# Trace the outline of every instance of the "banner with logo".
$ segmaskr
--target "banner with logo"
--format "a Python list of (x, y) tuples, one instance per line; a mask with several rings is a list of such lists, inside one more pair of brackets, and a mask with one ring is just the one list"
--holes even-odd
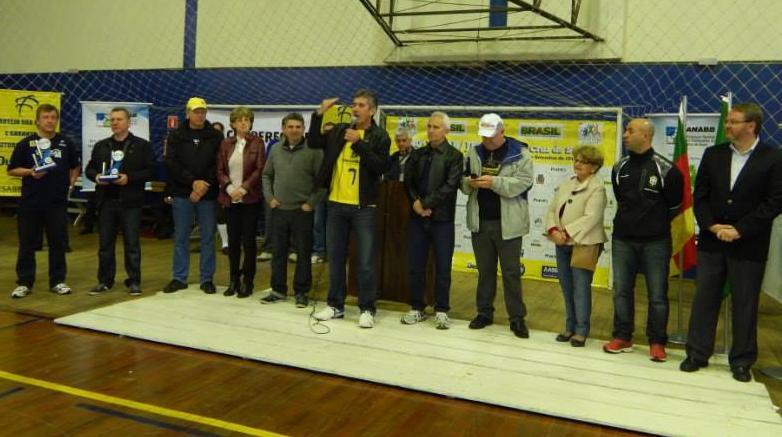
[[(610, 236), (616, 205), (610, 184), (610, 171), (620, 152), (617, 142), (617, 127), (615, 121), (535, 119), (505, 119), (505, 134), (527, 143), (533, 158), (534, 168), (534, 185), (528, 196), (530, 219), (530, 233), (523, 238), (521, 261), (524, 268), (524, 277), (530, 279), (556, 280), (557, 271), (554, 246), (545, 236), (545, 216), (555, 188), (572, 175), (572, 150), (579, 145), (594, 145), (602, 151), (605, 161), (599, 173), (604, 181), (609, 199), (606, 211), (604, 225)], [(472, 249), (471, 234), (466, 225), (466, 196), (460, 192), (457, 199), (455, 249), (453, 268), (458, 271), (475, 271), (476, 267)], [(451, 118), (451, 128), (448, 138), (449, 142), (464, 153), (471, 147), (480, 144), (481, 139), (477, 134), (478, 118)], [(397, 128), (404, 127), (415, 133), (413, 140), (414, 147), (422, 147), (427, 143), (426, 128), (427, 117), (404, 117), (388, 116), (386, 128), (393, 140)], [(605, 287), (609, 285), (610, 241), (606, 246), (606, 252), (601, 256), (593, 281), (595, 285)]]
[[(716, 113), (713, 114), (687, 114), (686, 133), (691, 180), (694, 183), (697, 170), (706, 147), (713, 146), (716, 138), (720, 114)], [(655, 133), (652, 143), (653, 148), (661, 154), (669, 159), (673, 158), (674, 139), (678, 120), (678, 114), (648, 114), (647, 116), (655, 128)]]
[[(60, 110), (61, 104), (61, 93), (20, 90), (14, 90), (0, 89), (0, 196), (6, 196), (17, 197), (21, 195), (21, 178), (9, 176), (7, 174), (7, 167), (16, 144), (25, 137), (36, 132), (35, 121), (35, 114), (39, 104), (51, 104)], [(59, 123), (56, 130), (59, 131)]]
[[(112, 108), (122, 107), (128, 110), (131, 115), (129, 131), (135, 136), (149, 140), (150, 136), (149, 115), (150, 103), (124, 102), (97, 102), (81, 101), (82, 109), (82, 169), (84, 170), (89, 162), (95, 143), (113, 135), (110, 124), (110, 112)], [(82, 191), (86, 192), (94, 191), (96, 185), (81, 173)]]
[[(306, 135), (309, 124), (312, 108), (296, 109), (288, 111), (273, 111), (257, 109), (253, 109), (252, 106), (246, 106), (254, 112), (254, 121), (251, 131), (262, 139), (266, 145), (279, 141), (282, 131), (282, 119), (288, 114), (292, 112), (297, 112), (303, 115), (304, 121), (304, 131)], [(222, 123), (226, 127), (225, 134), (228, 137), (235, 135), (230, 125), (230, 113), (232, 109), (222, 108), (211, 109), (211, 107), (208, 111), (207, 118), (211, 123), (218, 122)]]

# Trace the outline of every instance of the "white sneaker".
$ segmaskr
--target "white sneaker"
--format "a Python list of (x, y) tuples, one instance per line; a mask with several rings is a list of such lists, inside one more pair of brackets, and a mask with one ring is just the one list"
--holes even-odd
[(344, 311), (335, 308), (330, 306), (326, 306), (325, 308), (316, 312), (311, 316), (318, 320), (323, 321), (334, 319), (344, 318)]
[(63, 282), (64, 283), (59, 283), (55, 285), (55, 286), (51, 288), (51, 291), (59, 295), (66, 295), (71, 293), (71, 289), (68, 285)]
[(374, 317), (370, 311), (363, 311), (360, 316), (359, 321), (358, 323), (361, 328), (372, 328), (374, 325)]
[(317, 264), (322, 263), (324, 262), (324, 258), (322, 256), (315, 254), (311, 256), (311, 264)]
[(11, 293), (11, 297), (14, 298), (21, 298), (25, 297), (30, 294), (31, 294), (32, 290), (28, 287), (24, 285), (18, 285)]
[(264, 261), (268, 261), (272, 259), (272, 254), (269, 252), (261, 252), (257, 257), (257, 261), (264, 262)]
[(401, 318), (401, 323), (409, 325), (415, 324), (426, 320), (426, 315), (422, 311), (414, 310), (410, 310)]
[(296, 263), (298, 258), (296, 253), (290, 253), (288, 257), (289, 262)]
[(436, 328), (442, 330), (449, 329), (450, 325), (450, 321), (446, 312), (436, 312), (435, 314), (435, 318)]

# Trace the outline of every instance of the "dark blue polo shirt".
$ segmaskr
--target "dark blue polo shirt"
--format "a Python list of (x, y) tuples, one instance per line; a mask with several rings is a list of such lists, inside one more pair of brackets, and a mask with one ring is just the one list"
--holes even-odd
[[(21, 197), (19, 207), (34, 207), (43, 208), (51, 205), (65, 203), (67, 199), (67, 194), (70, 183), (69, 170), (80, 166), (80, 159), (77, 148), (73, 141), (57, 133), (50, 141), (52, 154), (56, 167), (46, 170), (46, 175), (39, 179), (31, 177), (22, 177)], [(35, 148), (31, 145), (31, 141), (40, 139), (36, 133), (21, 140), (14, 148), (8, 166), (9, 171), (15, 168), (30, 168), (34, 167), (33, 153)]]

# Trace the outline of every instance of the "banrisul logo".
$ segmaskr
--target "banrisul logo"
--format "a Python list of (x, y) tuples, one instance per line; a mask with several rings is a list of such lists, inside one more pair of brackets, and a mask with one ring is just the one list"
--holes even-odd
[(519, 128), (519, 135), (523, 138), (562, 138), (564, 129), (563, 124), (522, 124)]
[(456, 121), (452, 121), (450, 125), (450, 129), (449, 134), (454, 135), (466, 135), (467, 133), (467, 126), (466, 122)]

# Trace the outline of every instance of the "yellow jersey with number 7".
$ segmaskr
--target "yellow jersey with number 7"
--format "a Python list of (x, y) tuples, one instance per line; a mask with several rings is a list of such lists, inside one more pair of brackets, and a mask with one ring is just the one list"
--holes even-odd
[[(351, 149), (352, 142), (346, 142), (337, 160), (330, 185), (329, 201), (352, 205), (359, 205), (359, 171), (360, 157)], [(363, 140), (365, 130), (358, 130), (359, 137)]]

